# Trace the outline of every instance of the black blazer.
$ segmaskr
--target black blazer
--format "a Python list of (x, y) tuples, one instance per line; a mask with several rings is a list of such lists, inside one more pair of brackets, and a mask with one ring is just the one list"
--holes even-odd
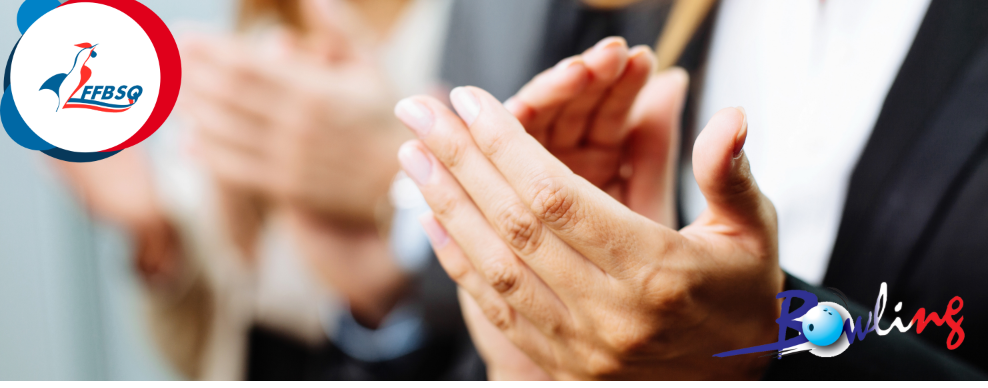
[[(872, 134), (853, 174), (834, 250), (823, 284), (840, 289), (853, 300), (874, 306), (880, 282), (889, 282), (889, 307), (902, 301), (901, 319), (907, 322), (920, 307), (943, 314), (953, 296), (963, 297), (964, 306), (958, 315), (963, 316), (964, 341), (956, 350), (947, 350), (946, 341), (951, 329), (929, 325), (919, 337), (937, 351), (959, 357), (984, 372), (988, 371), (988, 357), (983, 356), (988, 340), (988, 294), (985, 281), (988, 273), (988, 88), (988, 1), (933, 1), (885, 102)], [(919, 366), (911, 371), (918, 377), (934, 376), (936, 371)], [(915, 336), (915, 327), (910, 334), (891, 334), (878, 341), (895, 336)], [(895, 378), (910, 371), (898, 371), (884, 378)]]
[[(988, 2), (976, 0), (933, 0), (884, 104), (870, 138), (852, 174), (838, 234), (823, 286), (839, 289), (852, 300), (852, 316), (866, 316), (874, 309), (881, 282), (888, 282), (888, 299), (883, 320), (890, 321), (899, 316), (906, 325), (920, 307), (942, 316), (953, 296), (963, 297), (963, 308), (954, 318), (962, 321), (966, 339), (955, 351), (945, 346), (951, 329), (930, 324), (917, 336), (915, 326), (907, 333), (894, 332), (882, 338), (873, 333), (835, 358), (820, 358), (807, 354), (790, 355), (774, 362), (765, 377), (769, 379), (986, 379), (988, 357), (982, 355), (988, 343), (988, 292), (984, 292), (988, 273), (988, 60)], [(679, 64), (700, 77), (714, 13), (689, 45)], [(812, 287), (790, 276), (786, 287), (811, 290), (824, 300), (839, 301), (839, 297), (824, 288)], [(893, 309), (899, 301), (904, 305), (898, 314)]]
[[(956, 350), (948, 351), (987, 372), (988, 358), (983, 355), (988, 344), (988, 294), (985, 281), (988, 276), (988, 94), (988, 1), (933, 1), (911, 49), (885, 101), (874, 131), (853, 173), (833, 255), (823, 283), (838, 288), (854, 300), (874, 304), (880, 282), (888, 281), (890, 305), (903, 301), (902, 318), (907, 321), (920, 307), (943, 313), (952, 297), (962, 296), (965, 340)], [(929, 326), (919, 337), (945, 352), (949, 328)]]
[[(931, 324), (918, 336), (915, 325), (908, 333), (894, 332), (882, 338), (873, 333), (836, 358), (820, 358), (807, 354), (788, 356), (774, 362), (765, 377), (770, 380), (841, 379), (986, 379), (988, 358), (978, 356), (988, 339), (988, 293), (983, 291), (988, 271), (988, 170), (988, 2), (976, 0), (933, 0), (884, 104), (872, 134), (853, 172), (835, 246), (822, 287), (812, 287), (790, 275), (786, 288), (810, 290), (827, 301), (841, 301), (829, 288), (839, 289), (853, 302), (849, 312), (866, 320), (875, 304), (882, 281), (888, 283), (889, 291), (883, 322), (901, 317), (906, 325), (920, 307), (943, 316), (952, 297), (961, 296), (965, 305), (955, 319), (963, 317), (964, 343), (953, 351), (945, 345), (952, 329)], [(714, 12), (688, 46), (679, 64), (701, 80)], [(696, 94), (690, 97), (684, 122), (689, 125)], [(898, 301), (904, 303), (900, 313), (893, 312)], [(690, 145), (684, 145), (684, 157), (689, 157)]]

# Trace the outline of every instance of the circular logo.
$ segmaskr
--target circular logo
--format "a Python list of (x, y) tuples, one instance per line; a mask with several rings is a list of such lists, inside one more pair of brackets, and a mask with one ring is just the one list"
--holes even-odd
[(175, 40), (163, 22), (151, 10), (134, 0), (72, 0), (62, 4), (55, 0), (26, 0), (17, 13), (17, 24), (23, 35), (10, 53), (4, 77), (4, 92), (0, 106), (0, 117), (7, 133), (19, 145), (65, 161), (86, 162), (104, 159), (147, 138), (161, 126), (174, 107), (181, 81), (181, 64)]

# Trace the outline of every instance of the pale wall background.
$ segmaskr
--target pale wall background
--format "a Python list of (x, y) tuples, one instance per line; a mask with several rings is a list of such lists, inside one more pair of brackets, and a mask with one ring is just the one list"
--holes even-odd
[[(73, 379), (146, 380), (171, 379), (176, 377), (150, 343), (140, 306), (140, 288), (128, 262), (129, 246), (126, 236), (111, 227), (92, 221), (47, 166), (48, 156), (23, 149), (2, 132), (0, 136), (0, 380)], [(229, 28), (235, 0), (144, 0), (144, 4), (153, 10), (179, 35), (187, 23), (204, 24), (218, 29)], [(0, 4), (0, 52), (3, 66), (20, 33), (17, 29), (15, 16), (21, 0), (2, 0)]]

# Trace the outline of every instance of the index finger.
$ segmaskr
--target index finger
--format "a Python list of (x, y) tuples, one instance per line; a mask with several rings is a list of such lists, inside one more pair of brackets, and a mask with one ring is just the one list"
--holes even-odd
[(555, 66), (539, 74), (526, 84), (512, 97), (505, 101), (504, 105), (522, 124), (530, 134), (543, 144), (548, 144), (549, 128), (567, 102), (579, 95), (586, 87), (590, 79), (590, 73), (581, 57), (575, 56), (562, 61)]
[(648, 46), (636, 46), (629, 54), (629, 58), (624, 72), (607, 92), (593, 117), (593, 121), (588, 130), (587, 139), (587, 144), (607, 147), (619, 146), (628, 128), (625, 124), (632, 106), (652, 71), (654, 54)]

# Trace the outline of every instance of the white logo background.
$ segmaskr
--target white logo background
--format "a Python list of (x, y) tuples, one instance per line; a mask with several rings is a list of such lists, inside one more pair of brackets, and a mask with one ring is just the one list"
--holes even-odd
[[(90, 3), (79, 3), (59, 7), (39, 18), (22, 37), (14, 55), (11, 67), (11, 89), (16, 105), (27, 125), (40, 137), (56, 147), (75, 152), (97, 152), (119, 145), (137, 132), (147, 120), (155, 106), (160, 88), (160, 70), (156, 52), (148, 36), (138, 24), (125, 14), (111, 7)], [(69, 72), (76, 55), (81, 49), (74, 45), (85, 42), (96, 45), (97, 57), (91, 58), (86, 66), (92, 69), (92, 77), (85, 85), (142, 86), (143, 92), (135, 105), (125, 112), (115, 113), (102, 112), (86, 109), (59, 109), (59, 97), (49, 90), (38, 91), (41, 85), (53, 75)], [(127, 104), (124, 100), (105, 100), (114, 104)], [(61, 105), (66, 102), (69, 96), (61, 96)], [(81, 88), (74, 98), (81, 98)]]

